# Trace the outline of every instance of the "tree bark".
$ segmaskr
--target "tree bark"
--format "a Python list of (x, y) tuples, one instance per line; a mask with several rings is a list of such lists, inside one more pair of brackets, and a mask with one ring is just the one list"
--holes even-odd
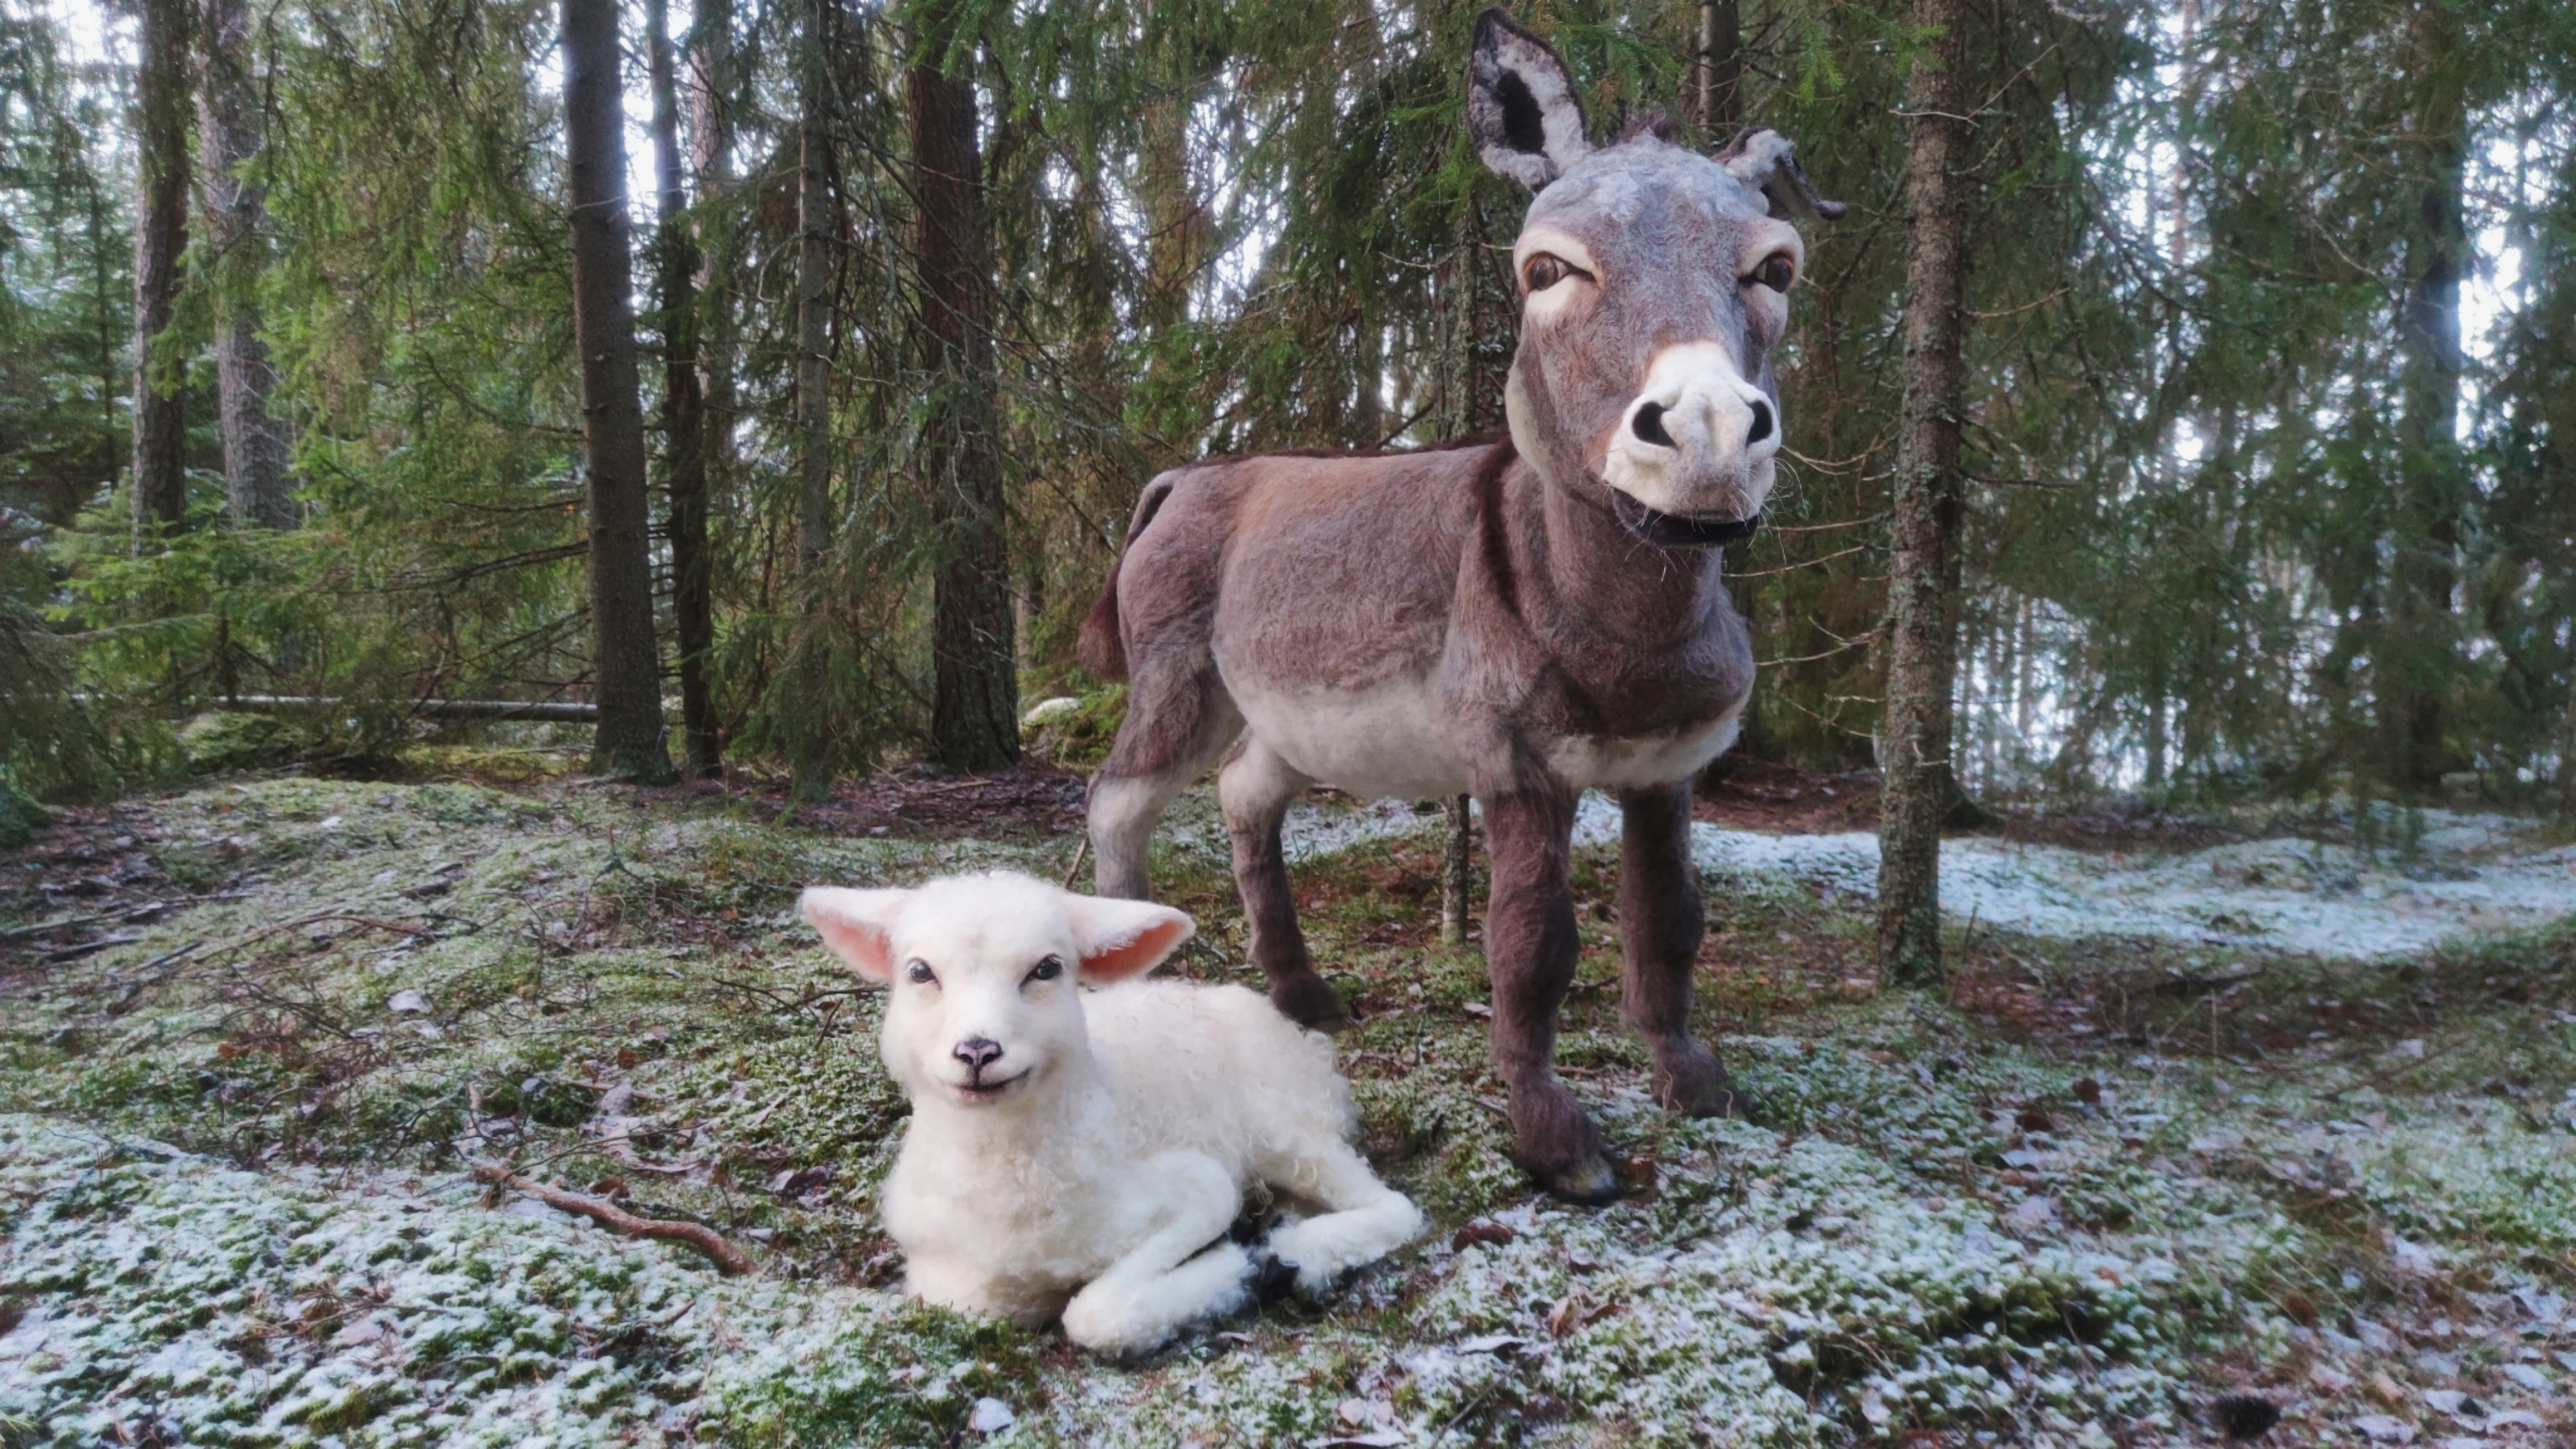
[(1963, 506), (1959, 470), (1964, 399), (1963, 314), (1969, 122), (1964, 119), (1964, 0), (1919, 0), (1913, 18), (1928, 48), (1914, 63), (1908, 86), (1909, 148), (1904, 185), (1913, 224), (1903, 308), (1905, 376), (1894, 490), (1888, 626), (1890, 647), (1881, 748), (1883, 772), (1878, 944), (1883, 976), (1898, 984), (1938, 984), (1942, 975), (1938, 893), (1940, 829), (1953, 803), (1950, 767), (1959, 533)]
[(795, 272), (798, 336), (795, 407), (798, 520), (797, 578), (803, 614), (793, 667), (802, 680), (801, 716), (791, 721), (791, 795), (800, 800), (823, 799), (831, 791), (822, 631), (828, 608), (826, 573), (831, 541), (829, 418), (831, 296), (832, 292), (830, 158), (830, 24), (834, 0), (808, 0), (800, 70), (799, 175), (798, 197), (799, 237)]
[[(730, 280), (731, 234), (709, 215), (694, 235), (700, 265), (695, 280), (700, 299), (699, 367), (704, 403), (703, 442), (712, 490), (727, 486), (733, 472), (737, 411), (733, 373), (735, 338)], [(685, 79), (688, 97), (691, 164), (702, 212), (730, 195), (732, 138), (728, 108), (732, 82), (731, 0), (696, 0), (689, 37), (690, 61)]]
[(998, 379), (992, 330), (993, 309), (975, 89), (969, 76), (947, 74), (944, 61), (957, 35), (958, 7), (951, 2), (929, 12), (915, 38), (908, 78), (921, 295), (918, 308), (920, 355), (930, 393), (921, 451), (937, 542), (934, 618), (933, 759), (947, 769), (976, 772), (1005, 768), (1018, 760), (1017, 698), (1007, 521), (997, 423)]
[(673, 619), (677, 641), (686, 769), (691, 777), (712, 777), (722, 772), (707, 671), (713, 641), (703, 398), (698, 370), (695, 273), (699, 261), (688, 221), (674, 53), (668, 33), (667, 0), (646, 0), (658, 200), (656, 238), (657, 299), (664, 354), (663, 421), (673, 583)]
[(1704, 0), (1700, 8), (1700, 50), (1698, 60), (1698, 85), (1701, 133), (1712, 143), (1719, 141), (1740, 122), (1741, 26), (1738, 0)]
[(189, 98), (189, 0), (143, 0), (141, 13), (136, 122), (138, 195), (134, 272), (135, 294), (132, 368), (132, 512), (137, 537), (180, 524), (186, 507), (184, 400), (179, 389), (161, 393), (152, 382), (154, 343), (170, 323), (181, 282), (180, 260), (186, 244), (190, 165), (186, 142)]
[(268, 410), (276, 374), (260, 330), (262, 313), (254, 292), (266, 230), (264, 184), (242, 173), (262, 149), (261, 121), (249, 58), (250, 24), (247, 0), (205, 0), (198, 116), (206, 226), (218, 273), (226, 277), (227, 318), (218, 327), (216, 346), (220, 425), (231, 517), (236, 526), (287, 528), (297, 522), (287, 487), (287, 436)]
[(579, 352), (589, 533), (589, 582), (595, 699), (599, 707), (592, 767), (650, 784), (673, 779), (660, 700), (648, 542), (649, 504), (634, 325), (616, 0), (563, 0), (564, 109), (569, 179), (575, 342)]
[(2469, 250), (2462, 214), (2467, 123), (2463, 47), (2456, 20), (2438, 0), (2420, 0), (2409, 21), (2417, 217), (2406, 247), (2410, 284), (2401, 315), (2400, 460), (2392, 552), (2396, 577), (2391, 611), (2395, 639), (2377, 663), (2391, 786), (2407, 797), (2421, 798), (2437, 791), (2446, 765), (2444, 697), (2456, 686), (2458, 641), (2454, 615), (2460, 514), (2467, 472), (2456, 434), (2464, 367), (2459, 298)]

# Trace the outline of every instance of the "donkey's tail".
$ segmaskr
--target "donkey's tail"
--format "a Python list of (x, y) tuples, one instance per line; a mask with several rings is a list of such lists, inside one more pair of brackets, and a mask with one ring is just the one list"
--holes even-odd
[(1119, 556), (1110, 569), (1101, 592), (1080, 629), (1077, 642), (1077, 658), (1087, 669), (1106, 679), (1123, 680), (1128, 673), (1118, 603), (1119, 576), (1127, 553), (1152, 521), (1177, 481), (1176, 473), (1164, 473), (1150, 481), (1135, 507)]

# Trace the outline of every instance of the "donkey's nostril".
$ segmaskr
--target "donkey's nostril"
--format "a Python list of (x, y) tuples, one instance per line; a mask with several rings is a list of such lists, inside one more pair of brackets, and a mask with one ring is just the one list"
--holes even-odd
[(1642, 405), (1636, 410), (1631, 424), (1633, 434), (1644, 442), (1667, 448), (1676, 446), (1660, 421), (1666, 409), (1664, 405), (1649, 402)]
[(967, 1065), (971, 1077), (980, 1076), (984, 1069), (1003, 1055), (1003, 1049), (998, 1043), (982, 1038), (972, 1038), (960, 1042), (954, 1047), (952, 1055)]
[(1772, 432), (1772, 416), (1770, 407), (1764, 401), (1756, 400), (1750, 403), (1752, 418), (1746, 441), (1748, 447), (1769, 437)]

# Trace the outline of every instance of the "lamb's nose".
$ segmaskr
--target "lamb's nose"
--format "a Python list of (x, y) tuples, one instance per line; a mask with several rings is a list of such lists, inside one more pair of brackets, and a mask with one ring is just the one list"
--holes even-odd
[(951, 1055), (967, 1065), (971, 1079), (980, 1077), (988, 1066), (1003, 1055), (1003, 1048), (996, 1042), (980, 1037), (963, 1040), (955, 1046)]

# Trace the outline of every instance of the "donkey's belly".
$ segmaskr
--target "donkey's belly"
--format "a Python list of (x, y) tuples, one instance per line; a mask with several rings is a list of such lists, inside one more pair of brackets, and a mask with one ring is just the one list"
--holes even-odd
[(1428, 676), (1400, 676), (1362, 690), (1345, 692), (1270, 690), (1229, 675), (1227, 683), (1252, 735), (1303, 774), (1363, 798), (1419, 799), (1464, 793), (1468, 788), (1467, 765), (1440, 739), (1434, 727), (1433, 687)]
[(1549, 765), (1563, 779), (1575, 788), (1630, 789), (1671, 784), (1691, 777), (1734, 743), (1742, 707), (1741, 703), (1710, 723), (1663, 735), (1628, 738), (1580, 736), (1557, 739), (1548, 749)]

